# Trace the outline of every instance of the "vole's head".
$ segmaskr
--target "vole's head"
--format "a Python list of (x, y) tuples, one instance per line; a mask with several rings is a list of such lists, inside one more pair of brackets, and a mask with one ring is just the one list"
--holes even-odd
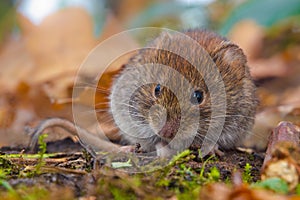
[[(186, 148), (190, 146), (193, 140), (197, 137), (199, 141), (202, 141), (208, 129), (211, 116), (211, 103), (210, 92), (205, 80), (203, 73), (210, 72), (215, 65), (211, 59), (204, 56), (202, 51), (191, 51), (187, 53), (192, 56), (194, 64), (192, 64), (185, 58), (175, 53), (166, 50), (148, 49), (144, 49), (128, 63), (118, 80), (128, 84), (122, 85), (122, 89), (118, 89), (119, 100), (122, 105), (118, 109), (120, 113), (115, 116), (115, 120), (119, 120), (123, 112), (130, 112), (130, 118), (135, 124), (131, 129), (127, 127), (130, 135), (130, 139), (140, 143), (140, 139), (131, 139), (134, 138), (143, 138), (154, 143), (154, 141), (162, 141), (166, 143), (172, 142), (172, 146), (176, 146), (180, 148)], [(128, 96), (129, 102), (122, 102), (125, 96), (121, 94), (126, 92)], [(200, 70), (193, 66), (196, 64), (204, 70)], [(215, 76), (209, 76), (211, 80)]]
[[(131, 97), (130, 104), (130, 110), (135, 121), (140, 121), (145, 124), (148, 124), (150, 129), (162, 140), (169, 142), (175, 138), (179, 142), (183, 142), (184, 139), (189, 139), (198, 132), (202, 132), (204, 136), (207, 129), (210, 118), (210, 94), (201, 73), (186, 60), (178, 55), (169, 51), (147, 49), (142, 52), (141, 56), (151, 55), (151, 60), (146, 61), (151, 64), (155, 59), (155, 64), (149, 67), (149, 71), (146, 71), (145, 76), (158, 76), (152, 78), (158, 82), (150, 83), (138, 87)], [(143, 68), (140, 68), (139, 74), (143, 74)], [(201, 126), (201, 130), (195, 126)], [(196, 120), (194, 124), (192, 119)]]

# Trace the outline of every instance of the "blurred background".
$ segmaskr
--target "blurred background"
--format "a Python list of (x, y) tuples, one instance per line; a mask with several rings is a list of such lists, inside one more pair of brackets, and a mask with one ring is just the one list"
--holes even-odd
[[(255, 130), (256, 134), (255, 138), (266, 138), (269, 131), (281, 120), (288, 120), (300, 125), (300, 0), (169, 0), (88, 0), (5, 0), (0, 2), (0, 146), (13, 145), (18, 145), (27, 141), (29, 137), (23, 132), (25, 125), (33, 125), (45, 118), (53, 116), (72, 119), (71, 101), (73, 81), (79, 67), (90, 51), (103, 40), (115, 34), (128, 29), (143, 27), (162, 27), (177, 30), (182, 30), (192, 28), (205, 28), (213, 30), (237, 43), (244, 51), (247, 56), (252, 75), (258, 87), (258, 93), (260, 100)], [(104, 79), (107, 83), (104, 87), (109, 89), (112, 76), (120, 69), (122, 63), (118, 63), (112, 71), (108, 72)], [(98, 95), (96, 101), (107, 101), (107, 96)], [(111, 48), (119, 48), (125, 42), (119, 40), (119, 44)], [(138, 39), (131, 38), (132, 43), (139, 43)], [(99, 57), (99, 67), (101, 67), (101, 57)]]

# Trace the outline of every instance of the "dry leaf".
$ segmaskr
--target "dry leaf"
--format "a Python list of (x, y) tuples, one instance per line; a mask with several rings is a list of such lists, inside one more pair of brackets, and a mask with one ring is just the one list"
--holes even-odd
[(92, 20), (86, 11), (80, 8), (75, 8), (71, 7), (59, 11), (46, 17), (39, 26), (35, 26), (27, 22), (22, 15), (19, 16), (21, 22), (25, 22), (20, 24), (26, 46), (26, 50), (30, 53), (34, 62), (35, 66), (29, 73), (24, 81), (32, 85), (48, 83), (48, 87), (44, 88), (46, 93), (52, 98), (65, 98), (69, 96), (67, 89), (73, 84), (73, 80), (80, 65), (83, 60), (96, 43), (96, 40), (93, 36), (93, 25)]
[(263, 47), (262, 47), (264, 36), (265, 38), (265, 30), (260, 26), (258, 24), (251, 20), (242, 20), (242, 21), (236, 24), (232, 29), (229, 34), (229, 38), (235, 43), (243, 50), (249, 61), (255, 59), (259, 57)]
[(284, 59), (284, 57), (280, 54), (278, 54), (266, 59), (263, 59), (249, 60), (250, 71), (252, 76), (256, 79), (260, 79), (270, 77), (284, 77), (290, 74), (291, 70), (288, 64)]
[(273, 128), (277, 126), (279, 122), (284, 121), (289, 121), (296, 125), (300, 126), (300, 112), (299, 114), (300, 107), (300, 103), (293, 103), (295, 104), (290, 104), (279, 106), (264, 109), (264, 110), (256, 114), (255, 119), (255, 123), (253, 128), (252, 133), (244, 142), (245, 146), (250, 147), (255, 147), (260, 150), (265, 149), (267, 145), (269, 140), (269, 136)]
[(259, 200), (288, 200), (289, 198), (285, 196), (281, 195), (275, 194), (272, 192), (266, 190), (256, 189), (252, 189), (248, 186), (246, 185), (242, 185), (236, 186), (232, 188), (222, 183), (217, 183), (213, 184), (207, 184), (209, 185), (203, 187), (200, 193), (199, 199), (212, 200), (248, 200), (252, 199)]
[(291, 123), (287, 122), (280, 122), (276, 128), (272, 132), (269, 138), (269, 142), (265, 158), (263, 165), (262, 180), (269, 178), (276, 177), (280, 178), (284, 180), (288, 183), (289, 189), (293, 191), (299, 182), (300, 168), (300, 151), (299, 147), (300, 141), (299, 139), (300, 135), (300, 127), (296, 126)]
[(243, 20), (236, 24), (231, 31), (229, 35), (230, 39), (241, 47), (246, 55), (248, 60), (248, 64), (250, 68), (251, 75), (256, 79), (260, 79), (270, 77), (278, 77), (287, 76), (291, 71), (287, 61), (285, 58), (285, 54), (281, 53), (276, 54), (271, 57), (266, 58), (262, 58), (262, 54), (265, 47), (264, 44), (265, 31), (263, 27), (260, 26), (251, 20)]

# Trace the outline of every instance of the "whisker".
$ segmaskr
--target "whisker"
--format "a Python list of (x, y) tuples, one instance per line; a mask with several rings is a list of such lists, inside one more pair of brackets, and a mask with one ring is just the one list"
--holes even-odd
[(106, 116), (105, 118), (105, 115), (102, 119), (101, 117), (99, 122), (104, 124), (107, 123), (115, 122), (114, 118), (110, 116)]
[(81, 111), (80, 112), (80, 113), (85, 114), (89, 114), (95, 112), (100, 112), (98, 113), (103, 112), (107, 112), (110, 110), (106, 108), (103, 109), (91, 109), (87, 110), (89, 109)]
[(108, 112), (110, 110), (108, 109), (104, 109), (106, 108), (102, 109), (94, 109), (95, 112)]
[(138, 109), (132, 105), (123, 103), (119, 103), (119, 105), (123, 105), (133, 109)]
[(204, 139), (205, 139), (211, 142), (215, 142), (215, 140), (207, 136), (203, 136), (203, 135), (198, 134), (194, 137), (198, 139), (200, 139), (203, 143)]
[(99, 123), (104, 124), (114, 122), (114, 119), (112, 118), (104, 121), (100, 120), (102, 121), (99, 121)]
[(99, 88), (96, 88), (96, 91), (104, 94), (110, 95), (112, 93), (110, 92), (112, 91)]
[(86, 86), (76, 86), (76, 88), (80, 89), (84, 89), (91, 88), (96, 90), (96, 92), (97, 92), (109, 95), (111, 94), (110, 90), (103, 89), (96, 87), (97, 88)]
[(110, 94), (111, 93), (110, 89), (109, 89), (102, 87), (96, 86), (91, 83), (85, 82), (81, 82), (83, 83), (79, 83), (81, 84), (75, 87), (76, 88), (80, 88), (78, 89), (82, 88), (83, 89), (88, 88), (92, 88), (99, 92), (107, 94)]
[(82, 82), (78, 82), (78, 85), (82, 85), (93, 86), (93, 87), (97, 85), (98, 84), (94, 81), (95, 82), (86, 82), (80, 81)]
[(242, 115), (229, 115), (225, 114), (227, 115), (222, 115), (210, 117), (213, 118), (211, 119), (218, 118), (233, 117), (241, 117), (251, 119), (255, 119), (255, 117), (251, 117)]
[(96, 106), (105, 105), (109, 105), (109, 102), (100, 102), (93, 104)]

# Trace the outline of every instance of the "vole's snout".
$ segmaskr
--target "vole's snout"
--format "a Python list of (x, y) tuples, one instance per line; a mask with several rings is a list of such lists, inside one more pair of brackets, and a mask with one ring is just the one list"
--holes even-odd
[(151, 127), (155, 132), (157, 134), (159, 130), (161, 130), (166, 122), (167, 120), (167, 109), (163, 106), (159, 104), (154, 104), (149, 110), (148, 116), (149, 120), (149, 123)]
[(173, 119), (166, 121), (166, 122), (162, 128), (158, 133), (159, 136), (166, 139), (173, 139), (176, 135), (176, 134), (178, 131), (180, 124), (180, 119)]
[(169, 140), (174, 138), (179, 128), (180, 124), (180, 118), (172, 115), (171, 111), (159, 104), (155, 104), (150, 108), (149, 112), (150, 126), (159, 137)]

